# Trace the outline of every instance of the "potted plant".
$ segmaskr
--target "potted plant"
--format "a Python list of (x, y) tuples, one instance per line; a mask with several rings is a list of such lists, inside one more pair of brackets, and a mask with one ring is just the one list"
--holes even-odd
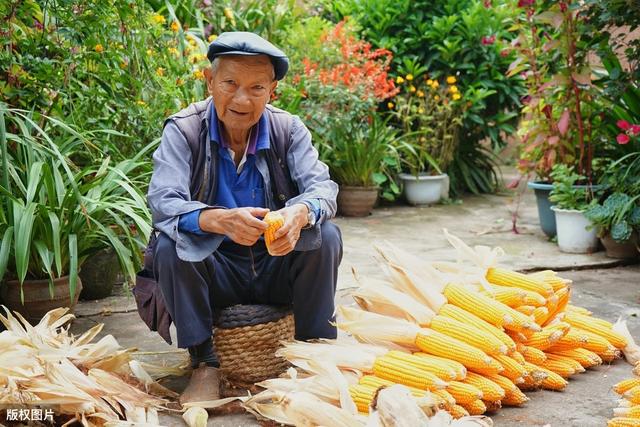
[(416, 76), (409, 74), (404, 77), (398, 77), (396, 81), (401, 87), (401, 92), (395, 97), (396, 105), (390, 105), (392, 113), (404, 133), (402, 138), (398, 140), (397, 146), (401, 161), (402, 172), (398, 176), (403, 181), (405, 197), (410, 204), (416, 205), (437, 203), (442, 197), (448, 198), (448, 177), (445, 172), (452, 161), (458, 145), (458, 134), (462, 121), (461, 95), (454, 76), (447, 77), (441, 84), (437, 78), (428, 78), (427, 74)]
[(378, 198), (379, 186), (388, 179), (387, 168), (394, 164), (393, 144), (397, 137), (397, 131), (388, 125), (388, 120), (383, 120), (379, 115), (374, 113), (364, 123), (354, 127), (347, 133), (345, 128), (336, 128), (333, 133), (335, 137), (334, 142), (326, 151), (329, 159), (331, 176), (340, 186), (337, 200), (339, 212), (346, 216), (365, 216), (370, 214)]
[(584, 214), (597, 229), (597, 232), (602, 242), (608, 257), (625, 259), (630, 258), (634, 258), (638, 256), (638, 228), (640, 228), (640, 206), (638, 203), (639, 195), (632, 197), (624, 193), (613, 193), (606, 198), (602, 204), (596, 204), (590, 207)]
[[(2, 150), (0, 192), (2, 196), (0, 204), (0, 277), (2, 300), (10, 309), (21, 312), (28, 320), (35, 321), (51, 308), (75, 305), (82, 285), (77, 274), (86, 258), (100, 248), (111, 247), (116, 253), (122, 269), (132, 280), (140, 263), (140, 255), (150, 231), (150, 215), (138, 183), (130, 178), (141, 164), (136, 158), (111, 165), (108, 157), (97, 163), (80, 168), (72, 162), (69, 156), (80, 149), (87, 149), (88, 140), (86, 135), (55, 119), (43, 117), (44, 126), (38, 126), (26, 111), (6, 108), (0, 105), (0, 146)], [(8, 131), (5, 131), (4, 113), (8, 115)]]
[(593, 202), (593, 187), (586, 185), (575, 185), (585, 177), (579, 175), (569, 166), (557, 164), (552, 171), (553, 186), (549, 198), (552, 203), (552, 208), (556, 217), (558, 245), (561, 251), (571, 253), (591, 253), (597, 250), (598, 241), (596, 232), (590, 220), (584, 214)]

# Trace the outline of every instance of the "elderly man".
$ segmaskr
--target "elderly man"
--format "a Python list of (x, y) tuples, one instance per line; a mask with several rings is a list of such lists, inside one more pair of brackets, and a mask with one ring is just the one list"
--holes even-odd
[[(296, 339), (336, 338), (336, 329), (329, 323), (333, 318), (338, 266), (343, 255), (340, 230), (328, 220), (335, 215), (337, 186), (330, 178), (327, 166), (320, 161), (311, 141), (310, 133), (298, 117), (268, 105), (277, 84), (288, 71), (288, 59), (282, 51), (255, 34), (242, 32), (223, 33), (209, 46), (208, 57), (212, 64), (205, 74), (210, 99), (191, 105), (165, 121), (161, 144), (153, 155), (154, 167), (148, 197), (157, 237), (153, 245), (153, 272), (177, 331), (178, 347), (188, 348), (194, 370), (189, 384), (181, 397), (181, 403), (218, 398), (218, 361), (212, 347), (212, 329), (216, 310), (240, 303), (293, 304)], [(284, 225), (276, 232), (270, 255), (266, 250), (263, 234), (268, 225), (261, 219), (271, 210), (278, 210), (284, 218)]]

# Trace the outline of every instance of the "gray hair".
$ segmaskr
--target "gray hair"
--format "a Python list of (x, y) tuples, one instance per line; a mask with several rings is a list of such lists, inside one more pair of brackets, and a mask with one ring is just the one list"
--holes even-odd
[[(221, 58), (221, 56), (216, 56), (211, 63), (211, 70), (213, 74), (215, 74), (220, 62)], [(272, 63), (272, 80), (275, 80), (275, 69)], [(263, 55), (266, 56), (268, 55)]]

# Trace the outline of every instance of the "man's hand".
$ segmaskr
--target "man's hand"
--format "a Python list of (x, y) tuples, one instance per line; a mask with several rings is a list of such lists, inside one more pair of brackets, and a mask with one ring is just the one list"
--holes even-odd
[(294, 248), (299, 238), (301, 230), (307, 223), (308, 207), (304, 204), (295, 204), (277, 211), (284, 217), (284, 224), (275, 233), (275, 239), (270, 246), (270, 253), (274, 256), (284, 256), (291, 252)]
[(242, 208), (226, 209), (207, 209), (202, 211), (199, 218), (199, 222), (200, 228), (204, 231), (226, 235), (233, 241), (238, 244), (246, 246), (253, 246), (269, 225), (260, 219), (268, 213), (270, 209), (249, 207)]

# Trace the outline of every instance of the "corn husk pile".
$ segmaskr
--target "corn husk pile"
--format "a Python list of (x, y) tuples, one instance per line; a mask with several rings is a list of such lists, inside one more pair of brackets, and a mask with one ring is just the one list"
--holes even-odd
[(32, 326), (17, 312), (13, 316), (5, 307), (6, 317), (0, 315), (0, 320), (7, 329), (0, 333), (0, 408), (40, 408), (54, 411), (57, 425), (79, 421), (85, 426), (158, 425), (157, 411), (163, 408), (166, 401), (163, 397), (175, 397), (174, 393), (157, 383), (145, 369), (146, 365), (132, 359), (132, 350), (122, 349), (113, 336), (107, 335), (96, 342), (92, 342), (102, 329), (102, 324), (97, 325), (78, 337), (74, 337), (65, 326), (73, 317), (66, 308), (51, 310), (37, 325)]
[[(376, 248), (385, 278), (380, 280), (355, 275), (360, 287), (352, 293), (358, 307), (339, 306), (337, 327), (355, 337), (358, 343), (349, 338), (315, 343), (289, 343), (279, 352), (297, 368), (288, 378), (270, 380), (260, 384), (268, 390), (248, 400), (245, 406), (252, 412), (283, 423), (298, 425), (398, 425), (380, 416), (380, 392), (399, 384), (404, 386), (405, 404), (420, 408), (418, 412), (398, 407), (394, 412), (411, 418), (409, 425), (429, 425), (435, 415), (446, 411), (450, 417), (437, 425), (450, 425), (452, 418), (467, 421), (469, 417), (497, 411), (503, 406), (520, 406), (528, 401), (525, 391), (539, 389), (562, 391), (571, 377), (605, 362), (610, 362), (633, 350), (628, 336), (614, 329), (612, 323), (593, 317), (589, 310), (570, 304), (571, 282), (550, 271), (522, 274), (505, 269), (497, 264), (503, 251), (482, 246), (472, 248), (445, 230), (445, 235), (460, 256), (457, 262), (429, 262), (388, 243)], [(317, 401), (322, 414), (336, 413), (335, 417), (318, 423), (300, 418), (292, 407), (300, 400)], [(489, 423), (491, 419), (473, 419), (473, 422)], [(426, 419), (417, 416), (420, 411)]]

